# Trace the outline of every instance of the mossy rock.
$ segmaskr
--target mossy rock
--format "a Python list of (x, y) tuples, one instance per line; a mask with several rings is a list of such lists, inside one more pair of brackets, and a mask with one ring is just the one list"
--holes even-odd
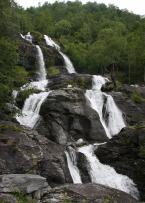
[(44, 39), (44, 37), (40, 32), (32, 31), (31, 34), (32, 35), (34, 39), (34, 43), (37, 44), (41, 44), (45, 42)]
[(47, 69), (47, 70), (49, 77), (53, 77), (61, 75), (59, 74), (61, 73), (59, 68), (54, 66), (52, 66)]
[(131, 100), (135, 102), (136, 103), (140, 104), (144, 102), (145, 102), (145, 98), (143, 98), (141, 94), (139, 92), (135, 91), (131, 94)]
[(76, 77), (73, 79), (68, 81), (68, 86), (69, 84), (73, 86), (71, 87), (76, 87), (84, 89), (89, 89), (91, 87), (92, 83), (93, 82), (89, 79), (84, 77)]
[(4, 133), (5, 131), (10, 130), (16, 132), (21, 132), (22, 131), (21, 127), (15, 125), (3, 123), (1, 123), (0, 126), (0, 133)]

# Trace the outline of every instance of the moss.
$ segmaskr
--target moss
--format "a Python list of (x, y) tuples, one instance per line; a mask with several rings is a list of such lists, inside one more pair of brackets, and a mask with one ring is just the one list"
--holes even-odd
[(64, 193), (63, 196), (63, 203), (72, 203), (71, 198), (66, 194), (68, 193)]
[(145, 146), (141, 146), (139, 150), (139, 156), (144, 159), (145, 159)]
[(7, 130), (11, 130), (16, 132), (20, 132), (23, 130), (19, 127), (14, 125), (6, 124), (0, 124), (0, 133), (2, 133), (6, 131)]
[(141, 94), (139, 92), (135, 91), (131, 94), (131, 98), (133, 102), (134, 100), (134, 102), (139, 104), (145, 102), (145, 98), (143, 98)]
[(104, 198), (104, 202), (102, 203), (111, 203), (112, 201), (112, 197), (108, 195), (107, 194)]
[(31, 199), (26, 196), (27, 195), (20, 192), (17, 192), (12, 194), (16, 197), (17, 201), (17, 203), (36, 203), (36, 201)]
[(122, 86), (122, 83), (121, 82), (117, 80), (116, 83), (116, 91), (119, 91)]
[(133, 126), (129, 126), (129, 128), (134, 129), (134, 130), (141, 129), (145, 128), (145, 124), (137, 124)]
[(68, 80), (68, 84), (72, 85), (74, 87), (78, 87), (84, 89), (89, 89), (89, 88), (91, 85), (91, 78), (90, 80), (86, 78), (82, 77), (78, 77), (73, 79), (69, 81)]
[(27, 83), (28, 81), (28, 77), (29, 73), (27, 72), (23, 66), (16, 66), (14, 70), (14, 75), (13, 73), (14, 77), (13, 79), (14, 85), (15, 87), (19, 87)]
[(52, 77), (60, 75), (60, 71), (59, 68), (55, 67), (56, 66), (52, 66), (47, 69), (48, 73), (49, 76)]
[(37, 44), (43, 43), (44, 41), (44, 37), (40, 32), (32, 31), (31, 34), (34, 38), (34, 40), (35, 40)]

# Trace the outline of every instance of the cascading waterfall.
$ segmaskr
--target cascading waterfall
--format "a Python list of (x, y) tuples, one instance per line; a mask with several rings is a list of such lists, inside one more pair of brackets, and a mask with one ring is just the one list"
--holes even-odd
[(42, 92), (38, 94), (33, 94), (28, 97), (25, 101), (24, 106), (22, 110), (22, 115), (16, 117), (17, 121), (22, 125), (32, 128), (33, 128), (38, 121), (40, 116), (39, 117), (39, 112), (42, 104), (47, 97), (48, 97), (49, 93), (50, 92)]
[(71, 74), (72, 73), (76, 73), (75, 69), (72, 63), (68, 57), (69, 56), (67, 56), (63, 53), (60, 51), (60, 46), (55, 43), (51, 38), (46, 35), (44, 35), (44, 39), (45, 39), (47, 45), (53, 47), (58, 50), (59, 54), (60, 53), (64, 60), (65, 66), (69, 74), (70, 73)]
[(68, 148), (68, 151), (65, 151), (65, 152), (67, 159), (68, 166), (73, 182), (73, 183), (77, 184), (78, 183), (82, 183), (81, 178), (78, 167), (77, 167), (76, 152), (70, 145)]
[(95, 155), (94, 152), (94, 147), (93, 145), (90, 145), (86, 146), (80, 147), (78, 151), (84, 154), (87, 160), (88, 164), (88, 171), (91, 178), (92, 183), (96, 183), (108, 186), (125, 192), (131, 195), (135, 198), (138, 199), (139, 195), (139, 193), (135, 186), (135, 185), (131, 179), (124, 175), (119, 174), (111, 167), (107, 165), (102, 164)]
[[(105, 93), (101, 92), (102, 85), (106, 83), (108, 79), (101, 76), (93, 76), (93, 85), (92, 90), (87, 90), (85, 94), (86, 98), (89, 102), (91, 107), (99, 114), (100, 120), (105, 130), (107, 136), (110, 138), (114, 135), (118, 134), (119, 132), (125, 125), (121, 112), (116, 105), (112, 97)], [(81, 147), (77, 149), (77, 151), (84, 154), (88, 163), (88, 167), (87, 168), (92, 182), (108, 186), (125, 192), (130, 194), (137, 199), (139, 196), (138, 190), (136, 189), (135, 185), (131, 179), (126, 176), (119, 174), (111, 167), (107, 165), (102, 164), (95, 155), (93, 147), (100, 144), (95, 144)], [(48, 96), (50, 92), (41, 92), (38, 94), (33, 94), (28, 97), (25, 102), (22, 111), (22, 115), (17, 115), (16, 117), (20, 124), (32, 128), (35, 126), (39, 119), (39, 113), (41, 106), (44, 101)], [(45, 91), (48, 81), (46, 78), (46, 74), (45, 65), (44, 61), (43, 54), (40, 47), (36, 45), (38, 56), (38, 80), (25, 85), (20, 89), (23, 90), (31, 88), (35, 88), (40, 90)], [(65, 152), (67, 160), (69, 170), (74, 183), (82, 183), (82, 182), (79, 170), (77, 166), (76, 150), (73, 147), (69, 146)], [(69, 73), (75, 73), (75, 70), (70, 60), (65, 54), (60, 51), (60, 47), (49, 37), (45, 35), (44, 37), (47, 45), (56, 48), (62, 56), (64, 60), (67, 69)], [(32, 43), (33, 38), (29, 32), (26, 36), (21, 35), (21, 37), (28, 41)], [(107, 118), (104, 118), (104, 111), (106, 116), (107, 114)], [(15, 98), (15, 91), (14, 96)]]
[[(50, 91), (48, 92), (41, 92), (37, 94), (33, 94), (28, 97), (25, 101), (22, 111), (21, 115), (16, 115), (16, 118), (18, 122), (22, 125), (32, 128), (34, 128), (40, 117), (39, 113), (41, 106), (44, 101), (48, 96), (50, 92)], [(44, 59), (42, 51), (40, 47), (41, 46), (36, 45), (37, 53), (38, 73), (37, 71), (38, 77), (38, 81), (34, 81), (21, 87), (21, 90), (24, 90), (33, 88), (37, 89), (41, 91), (45, 91), (45, 89), (48, 83), (48, 81), (46, 78), (47, 74), (46, 72)], [(29, 41), (26, 36), (28, 35), (29, 37), (30, 35), (29, 33), (25, 36), (22, 37)]]
[(39, 45), (36, 45), (36, 47), (38, 55), (37, 60), (38, 58), (38, 70), (39, 68), (38, 73), (38, 79), (39, 81), (44, 80), (46, 80), (47, 73), (46, 72), (44, 59), (42, 51)]
[[(112, 96), (102, 92), (101, 89), (102, 85), (104, 85), (107, 81), (108, 79), (101, 76), (98, 76), (94, 75), (93, 77), (92, 86), (92, 90), (87, 90), (85, 94), (86, 98), (89, 102), (91, 107), (97, 112), (100, 118), (100, 120), (108, 138), (110, 138), (114, 135), (118, 134), (119, 133), (121, 129), (125, 127), (125, 124), (122, 116), (122, 112), (119, 110), (114, 101), (112, 97)], [(107, 114), (107, 123), (105, 120), (103, 116), (103, 107), (105, 110), (105, 114)], [(105, 102), (106, 99), (106, 104)]]

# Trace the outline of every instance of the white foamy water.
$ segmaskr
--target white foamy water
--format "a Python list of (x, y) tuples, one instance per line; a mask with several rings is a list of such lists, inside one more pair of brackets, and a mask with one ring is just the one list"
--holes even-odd
[(139, 193), (134, 183), (131, 179), (124, 175), (118, 174), (114, 169), (114, 168), (104, 164), (100, 163), (99, 159), (95, 156), (94, 151), (94, 146), (92, 145), (87, 145), (89, 146), (84, 146), (79, 148), (79, 152), (83, 153), (85, 156), (87, 160), (88, 164), (88, 172), (90, 176), (92, 183), (96, 183), (111, 187), (125, 192), (129, 194), (135, 198), (138, 199), (139, 195)]
[(28, 97), (25, 101), (22, 111), (22, 114), (21, 115), (17, 115), (16, 118), (18, 122), (22, 125), (32, 128), (35, 126), (38, 121), (40, 117), (39, 113), (40, 109), (41, 106), (44, 101), (48, 96), (50, 92), (42, 92), (38, 94), (33, 94)]
[[(122, 116), (122, 113), (116, 105), (113, 99), (113, 97), (107, 94), (102, 92), (101, 89), (102, 85), (104, 85), (107, 81), (108, 79), (101, 76), (97, 76), (95, 75), (93, 76), (92, 85), (92, 89), (86, 91), (85, 96), (87, 100), (88, 101), (89, 101), (91, 107), (98, 113), (100, 120), (108, 138), (110, 138), (114, 135), (118, 134), (119, 133), (121, 129), (125, 127), (125, 123)], [(105, 115), (107, 115), (107, 117), (105, 120), (104, 117), (103, 111), (105, 111)]]
[(46, 72), (44, 59), (42, 51), (39, 45), (36, 45), (36, 47), (38, 55), (37, 59), (38, 63), (38, 79), (39, 81), (44, 80), (46, 80), (47, 73)]
[(41, 91), (45, 91), (46, 87), (48, 83), (48, 80), (44, 80), (40, 81), (35, 81), (28, 83), (24, 85), (20, 88), (22, 90), (20, 91), (31, 89), (36, 89)]
[(44, 35), (44, 39), (45, 39), (47, 45), (53, 47), (59, 51), (60, 50), (60, 46), (56, 43), (49, 37), (46, 35)]
[(25, 35), (20, 34), (21, 37), (26, 40), (30, 42), (31, 44), (33, 40), (32, 34), (31, 36), (30, 32), (29, 32)]
[(44, 35), (44, 39), (45, 39), (47, 45), (53, 47), (58, 50), (59, 54), (60, 53), (64, 60), (65, 66), (69, 74), (70, 73), (71, 74), (72, 73), (76, 73), (75, 69), (71, 61), (68, 56), (61, 52), (60, 50), (60, 46), (55, 43), (51, 38), (46, 35)]
[(68, 147), (68, 151), (65, 151), (65, 152), (67, 159), (68, 166), (71, 176), (73, 180), (74, 185), (75, 184), (80, 183), (82, 183), (80, 174), (79, 170), (77, 166), (76, 154), (75, 150), (71, 147)]
[(76, 73), (75, 69), (71, 61), (68, 56), (63, 53), (60, 51), (59, 53), (61, 54), (64, 60), (65, 66), (69, 74), (70, 73), (71, 74), (72, 73)]

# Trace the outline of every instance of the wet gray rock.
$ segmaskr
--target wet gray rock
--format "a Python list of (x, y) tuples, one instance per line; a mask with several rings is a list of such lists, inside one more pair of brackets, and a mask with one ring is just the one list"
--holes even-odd
[(86, 101), (86, 99), (84, 95), (84, 91), (78, 88), (67, 88), (59, 90), (54, 90), (50, 93), (48, 97), (42, 105), (41, 107), (40, 114), (43, 120), (38, 124), (37, 129), (40, 133), (44, 134), (50, 139), (60, 144), (64, 145), (68, 142), (72, 142), (82, 138), (87, 141), (94, 142), (100, 142), (108, 140), (105, 133), (104, 129), (101, 123), (98, 115), (89, 105)]
[(119, 173), (126, 175), (132, 179), (137, 185), (138, 190), (139, 190), (141, 198), (143, 201), (145, 198), (145, 166), (145, 127), (143, 126), (137, 127), (137, 126), (133, 128), (127, 128), (121, 131), (118, 136), (115, 136), (105, 144), (98, 147), (97, 151), (96, 149), (96, 154), (102, 163), (110, 165), (115, 168), (115, 170)]
[(26, 174), (10, 174), (6, 175), (0, 175), (0, 193), (11, 193), (18, 192), (27, 193), (27, 194), (42, 190), (47, 187), (48, 187), (48, 183), (46, 182), (46, 178), (42, 177), (38, 175)]
[(35, 130), (31, 130), (23, 128), (16, 124), (8, 122), (0, 123), (1, 128), (0, 143), (0, 174), (24, 174), (28, 173), (33, 174), (39, 174), (45, 177), (48, 181), (50, 185), (58, 185), (64, 183), (71, 183), (72, 181), (67, 165), (66, 158), (64, 152), (64, 147), (53, 142), (49, 140), (45, 137), (39, 134)]

